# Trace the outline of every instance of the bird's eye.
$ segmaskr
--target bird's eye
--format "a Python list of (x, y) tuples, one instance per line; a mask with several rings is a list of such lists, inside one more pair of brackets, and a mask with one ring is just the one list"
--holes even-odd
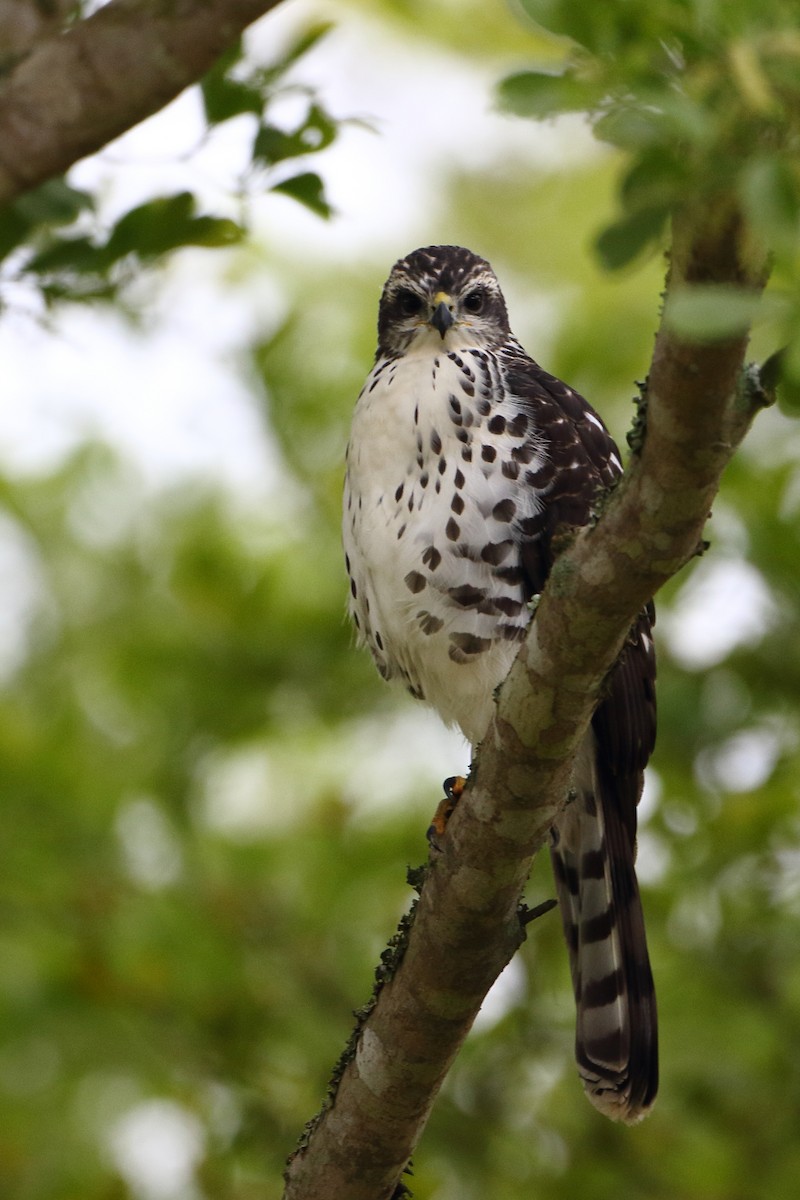
[(467, 295), (463, 302), (464, 309), (471, 314), (476, 315), (480, 313), (483, 309), (485, 300), (485, 292), (481, 289), (476, 289)]
[(408, 317), (417, 315), (421, 311), (423, 303), (421, 297), (406, 288), (398, 292), (398, 304), (401, 314)]

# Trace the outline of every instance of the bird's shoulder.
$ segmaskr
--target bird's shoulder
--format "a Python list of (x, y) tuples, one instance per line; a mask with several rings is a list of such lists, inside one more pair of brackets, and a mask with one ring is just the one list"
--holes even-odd
[(556, 471), (567, 469), (575, 470), (580, 463), (588, 473), (587, 482), (595, 488), (609, 488), (622, 473), (622, 464), (618, 448), (603, 420), (589, 402), (571, 386), (539, 365), (514, 338), (507, 344), (498, 357), (505, 388), (516, 397), (521, 406), (533, 412), (537, 429), (545, 441), (549, 458)]

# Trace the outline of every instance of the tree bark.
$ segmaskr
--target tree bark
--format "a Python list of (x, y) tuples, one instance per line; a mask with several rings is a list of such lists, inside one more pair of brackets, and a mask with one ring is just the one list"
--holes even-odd
[[(519, 902), (533, 859), (566, 797), (572, 758), (590, 721), (604, 681), (644, 603), (696, 553), (722, 472), (759, 408), (768, 402), (754, 373), (742, 373), (747, 336), (704, 345), (678, 338), (662, 319), (646, 392), (646, 432), (641, 449), (595, 526), (582, 530), (555, 564), (526, 639), (499, 696), (495, 717), (474, 761), (467, 788), (447, 828), (440, 855), (429, 867), (404, 952), (352, 1043), (338, 1086), (287, 1166), (285, 1200), (389, 1200), (425, 1124), (435, 1096), (490, 987), (526, 935)], [(764, 256), (748, 257), (748, 240), (738, 214), (722, 205), (720, 216), (705, 211), (677, 216), (668, 291), (699, 280), (759, 290), (765, 282)]]
[(114, 0), (66, 32), (37, 43), (17, 63), (0, 88), (0, 205), (63, 171), (157, 111), (203, 75), (249, 24), (277, 5), (278, 0)]

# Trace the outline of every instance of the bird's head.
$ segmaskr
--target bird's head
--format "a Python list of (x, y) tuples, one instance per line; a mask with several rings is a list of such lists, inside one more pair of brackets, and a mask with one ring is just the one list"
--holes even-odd
[(452, 246), (434, 246), (417, 250), (395, 263), (382, 293), (378, 324), (378, 355), (393, 355), (406, 352), (417, 345), (448, 350), (464, 347), (491, 349), (505, 342), (510, 335), (506, 306), (496, 277), (489, 263), (465, 248)]

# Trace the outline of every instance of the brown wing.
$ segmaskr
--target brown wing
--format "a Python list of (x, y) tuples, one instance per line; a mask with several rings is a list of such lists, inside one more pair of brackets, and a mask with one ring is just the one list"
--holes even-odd
[[(559, 535), (589, 522), (602, 491), (612, 486), (622, 473), (618, 448), (602, 421), (583, 397), (539, 366), (514, 343), (504, 359), (504, 384), (534, 417), (537, 434), (546, 444), (547, 456), (541, 468), (526, 475), (527, 483), (541, 495), (542, 510), (526, 522), (520, 552), (527, 585), (532, 595), (541, 592), (559, 548)], [(620, 812), (633, 846), (636, 832), (636, 807), (641, 792), (642, 774), (654, 746), (656, 727), (655, 686), (655, 659), (652, 636), (655, 613), (652, 601), (637, 619), (623, 653), (609, 677), (604, 694), (592, 722), (601, 750), (602, 766), (615, 781)]]

